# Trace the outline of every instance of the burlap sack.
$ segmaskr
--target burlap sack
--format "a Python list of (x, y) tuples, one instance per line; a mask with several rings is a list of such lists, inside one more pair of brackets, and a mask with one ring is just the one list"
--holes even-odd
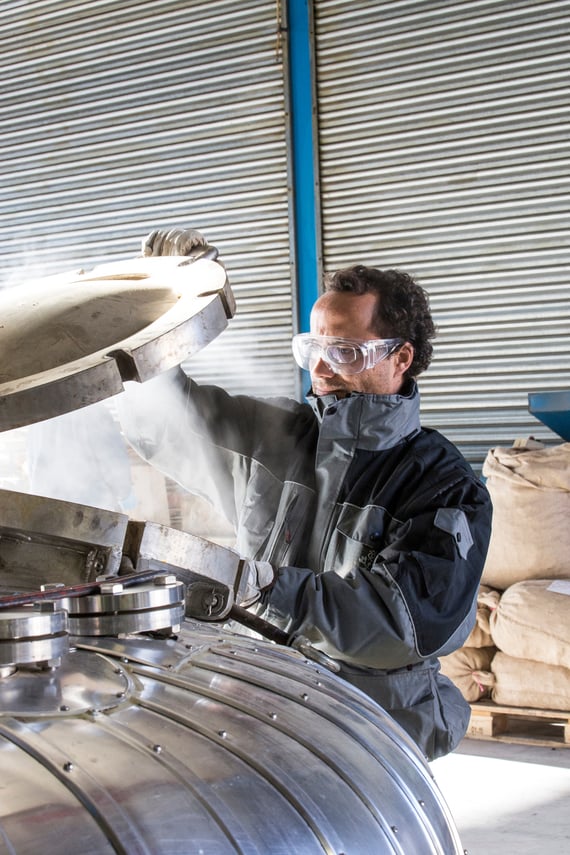
[(552, 447), (536, 449), (494, 448), (489, 451), (482, 470), (494, 505), (491, 540), (482, 578), (483, 583), (502, 591), (517, 582), (529, 579), (570, 578), (570, 443), (563, 443)]
[(495, 647), (479, 648), (464, 647), (440, 659), (442, 673), (454, 683), (468, 702), (475, 702), (483, 698), (491, 696), (491, 690), (494, 678), (491, 672), (491, 663), (496, 651)]
[(570, 670), (566, 668), (507, 656), (499, 650), (493, 658), (491, 666), (495, 681), (491, 696), (493, 701), (500, 705), (539, 709), (557, 710), (566, 712), (570, 711)]
[(477, 603), (476, 622), (473, 629), (465, 642), (464, 647), (482, 648), (495, 646), (491, 635), (490, 626), (490, 617), (492, 612), (497, 608), (500, 597), (500, 593), (486, 586), (481, 585), (478, 592)]
[(503, 652), (511, 656), (564, 667), (570, 669), (570, 580), (530, 580), (512, 585), (503, 594), (496, 609), (490, 616), (490, 626), (493, 643)]

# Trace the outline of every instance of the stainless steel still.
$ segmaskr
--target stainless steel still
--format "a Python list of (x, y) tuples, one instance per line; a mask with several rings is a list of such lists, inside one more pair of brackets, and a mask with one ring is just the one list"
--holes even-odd
[(364, 695), (294, 651), (186, 620), (176, 637), (75, 638), (60, 667), (34, 670), (22, 668), (0, 681), (0, 750), (3, 792), (0, 801), (0, 853), (123, 853), (127, 855), (175, 855), (238, 853), (250, 855), (413, 853), (449, 855), (461, 851), (451, 818), (424, 761), (393, 721)]
[[(18, 589), (18, 576), (3, 569), (0, 605), (0, 759), (3, 779), (0, 803), (0, 853), (59, 853), (64, 839), (70, 852), (160, 855), (241, 853), (245, 855), (412, 853), (451, 855), (462, 852), (453, 823), (427, 765), (407, 736), (385, 712), (363, 694), (296, 650), (230, 632), (220, 625), (185, 619), (186, 596), (176, 568), (187, 582), (227, 589), (230, 602), (239, 583), (235, 552), (189, 535), (149, 523), (134, 523), (134, 536), (118, 514), (103, 515), (104, 528), (97, 532), (95, 509), (30, 495), (11, 507), (10, 528), (0, 527), (0, 557), (5, 537), (9, 548), (4, 556), (26, 569), (27, 592)], [(102, 555), (113, 546), (117, 571), (93, 577), (92, 542), (80, 542), (88, 535)], [(73, 523), (88, 518), (92, 527), (79, 528), (72, 540)], [(58, 564), (69, 574), (64, 586), (57, 581)], [(14, 498), (0, 492), (0, 509)], [(117, 549), (127, 561), (129, 572), (116, 559)], [(64, 522), (69, 517), (58, 535), (53, 520)], [(50, 561), (40, 563), (42, 544)], [(26, 538), (25, 522), (34, 524)], [(67, 559), (70, 546), (76, 563)]]

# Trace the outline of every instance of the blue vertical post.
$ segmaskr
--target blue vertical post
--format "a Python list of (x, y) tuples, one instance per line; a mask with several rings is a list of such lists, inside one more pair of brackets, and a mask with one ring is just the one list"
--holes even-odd
[(318, 186), (315, 89), (314, 83), (312, 23), (308, 0), (287, 0), (287, 14), (292, 153), (294, 234), (298, 290), (298, 331), (308, 331), (310, 310), (319, 293), (321, 271), (318, 247), (318, 213), (319, 207)]
[[(314, 76), (312, 11), (309, 6), (310, 0), (287, 0), (287, 16), (290, 128), (292, 172), (292, 198), (295, 254), (297, 275), (297, 328), (299, 332), (309, 331), (311, 308), (319, 294), (319, 285), (322, 273), (320, 254), (320, 206), (318, 176), (318, 151), (316, 109), (316, 92)], [(310, 387), (309, 372), (301, 372), (302, 393)]]

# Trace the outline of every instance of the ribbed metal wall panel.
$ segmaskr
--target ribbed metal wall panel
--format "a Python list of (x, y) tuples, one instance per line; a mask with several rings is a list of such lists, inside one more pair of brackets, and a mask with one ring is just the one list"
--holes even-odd
[(490, 446), (511, 444), (515, 437), (533, 435), (549, 441), (561, 441), (527, 412), (527, 392), (570, 388), (570, 241), (569, 154), (570, 3), (485, 0), (442, 2), (314, 0), (324, 254), (326, 271), (357, 262), (412, 271), (428, 291), (439, 330), (434, 363), (420, 380), (424, 423), (437, 427), (458, 444), (478, 469)]
[(98, 263), (138, 252), (141, 238), (152, 228), (188, 225), (200, 228), (221, 251), (236, 295), (239, 311), (229, 330), (193, 362), (192, 371), (202, 379), (218, 381), (232, 390), (295, 393), (295, 373), (290, 351), (293, 316), (290, 259), (286, 107), (278, 5), (274, 0), (215, 0), (211, 2), (160, 0), (149, 2), (54, 0), (31, 0), (25, 3), (0, 2), (2, 40), (0, 110), (0, 216), (2, 223), (0, 284), (10, 284), (29, 276)]

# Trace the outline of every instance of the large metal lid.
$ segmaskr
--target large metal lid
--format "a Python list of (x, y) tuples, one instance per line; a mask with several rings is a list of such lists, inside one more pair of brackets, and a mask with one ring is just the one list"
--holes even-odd
[(236, 309), (224, 268), (217, 260), (215, 247), (201, 247), (195, 256), (142, 257), (99, 266), (90, 271), (50, 277), (0, 291), (0, 430), (7, 430), (47, 419), (105, 399), (122, 391), (125, 380), (144, 381), (178, 364), (213, 340), (225, 327)]

